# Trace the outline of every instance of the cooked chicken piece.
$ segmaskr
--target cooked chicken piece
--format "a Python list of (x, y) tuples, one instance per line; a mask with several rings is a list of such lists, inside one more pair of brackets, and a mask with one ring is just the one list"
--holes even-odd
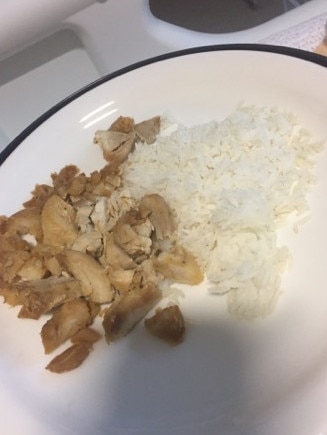
[(90, 201), (83, 199), (76, 202), (73, 204), (74, 208), (76, 211), (75, 220), (75, 224), (79, 231), (83, 233), (91, 230), (93, 227), (90, 217), (95, 205), (93, 201)]
[(101, 308), (101, 304), (93, 301), (89, 299), (87, 299), (90, 313), (92, 318), (94, 319), (95, 317), (99, 315)]
[(6, 283), (0, 279), (0, 294), (4, 299), (4, 303), (9, 304), (7, 305), (14, 306), (21, 305), (21, 300), (20, 295), (18, 290), (16, 290), (9, 285), (11, 284)]
[(0, 233), (1, 235), (5, 234), (7, 230), (6, 230), (8, 219), (8, 217), (3, 215), (0, 215)]
[[(111, 229), (110, 224), (108, 225), (109, 220), (110, 222), (110, 214), (108, 213), (107, 208), (108, 198), (104, 197), (99, 197), (94, 204), (94, 205), (93, 209), (90, 215), (90, 221), (91, 223), (98, 232), (104, 233)], [(109, 227), (109, 229), (106, 228)]]
[(103, 247), (103, 237), (101, 233), (97, 231), (90, 231), (83, 234), (80, 234), (75, 241), (72, 246), (72, 250), (78, 251), (90, 254), (94, 257), (98, 258), (102, 255)]
[(84, 343), (94, 343), (100, 340), (101, 338), (101, 334), (97, 331), (89, 327), (88, 328), (84, 328), (80, 330), (72, 336), (71, 335), (70, 339), (73, 344), (86, 342)]
[(4, 251), (0, 250), (0, 276), (5, 282), (10, 283), (14, 280), (17, 276), (18, 271), (22, 268), (25, 263), (30, 257), (30, 252), (26, 251), (27, 250), (21, 251)]
[(203, 280), (204, 276), (194, 256), (190, 252), (179, 246), (177, 246), (170, 249), (168, 252), (164, 251), (154, 258), (154, 266), (157, 271), (163, 274), (165, 278), (175, 281), (175, 282), (193, 285), (198, 284)]
[(175, 227), (172, 215), (168, 205), (164, 199), (160, 195), (156, 194), (151, 194), (143, 197), (140, 201), (139, 206), (139, 210), (142, 217), (148, 216), (155, 230), (157, 239), (161, 240), (171, 235), (174, 231)]
[(74, 165), (67, 165), (60, 170), (59, 173), (55, 173), (51, 174), (52, 181), (53, 183), (54, 189), (57, 195), (64, 199), (66, 199), (67, 192), (73, 182), (75, 178), (79, 172), (79, 169)]
[(59, 277), (60, 278), (51, 277), (49, 278), (32, 281), (23, 281), (12, 287), (14, 291), (18, 291), (21, 303), (23, 306), (18, 316), (21, 318), (27, 318), (38, 319), (41, 315), (66, 302), (77, 298), (82, 295), (81, 287), (78, 281), (73, 278)]
[(104, 233), (111, 231), (117, 222), (119, 218), (127, 212), (136, 205), (135, 199), (132, 199), (128, 193), (124, 191), (115, 191), (109, 198), (103, 197), (97, 198), (94, 209), (90, 217), (92, 222), (97, 230)]
[(62, 273), (62, 267), (59, 262), (57, 258), (58, 257), (53, 256), (44, 260), (44, 264), (45, 266), (52, 276), (57, 277), (59, 277)]
[(92, 349), (92, 343), (82, 342), (80, 343), (74, 344), (63, 352), (55, 357), (50, 362), (46, 367), (46, 369), (54, 373), (58, 374), (73, 370), (79, 367), (83, 363), (90, 353)]
[[(27, 273), (37, 273), (39, 265), (39, 273), (41, 274), (42, 269), (44, 268), (44, 273), (48, 276), (50, 271), (50, 275), (58, 277), (62, 274), (62, 268), (57, 260), (56, 255), (61, 251), (61, 247), (56, 247), (49, 245), (38, 244), (31, 249), (31, 261), (28, 261), (28, 264), (23, 266), (23, 270), (27, 269)], [(24, 279), (30, 280), (38, 278), (33, 278), (23, 277), (21, 269), (19, 272), (23, 280)], [(36, 261), (39, 260), (40, 264)], [(25, 267), (28, 266), (28, 268)]]
[(83, 299), (76, 299), (65, 303), (58, 308), (47, 322), (43, 325), (41, 332), (42, 343), (46, 354), (50, 353), (62, 344), (68, 339), (82, 329), (90, 325), (93, 321), (87, 301)]
[(185, 328), (184, 319), (182, 313), (177, 305), (173, 305), (165, 308), (156, 310), (156, 312), (151, 318), (145, 319), (144, 323), (145, 327), (152, 335), (165, 341), (171, 345), (176, 345), (180, 343), (184, 340), (185, 332)]
[(107, 343), (110, 343), (128, 334), (136, 325), (154, 306), (161, 299), (161, 292), (151, 283), (146, 283), (143, 288), (139, 288), (126, 293), (120, 298), (113, 302), (104, 315), (103, 326)]
[(142, 278), (142, 282), (151, 282), (156, 285), (157, 284), (164, 279), (163, 275), (161, 274), (155, 269), (152, 256), (142, 262), (139, 267), (139, 271)]
[(136, 265), (132, 258), (119, 246), (115, 243), (113, 233), (107, 233), (104, 242), (104, 251), (105, 263), (113, 270), (119, 270), (121, 269), (126, 270), (135, 269)]
[(53, 194), (54, 188), (51, 186), (45, 184), (39, 185), (37, 184), (34, 189), (32, 193), (32, 198), (24, 203), (23, 206), (26, 208), (34, 207), (38, 207), (42, 208), (45, 203), (49, 197)]
[(75, 225), (75, 219), (76, 213), (73, 207), (58, 196), (54, 194), (45, 202), (41, 215), (41, 221), (43, 232), (43, 243), (51, 245), (68, 247), (72, 245), (76, 239), (78, 235), (77, 229)]
[[(132, 226), (127, 223), (122, 222), (118, 222), (115, 227), (113, 232), (114, 238), (115, 243), (128, 253), (129, 255), (137, 257), (143, 254), (150, 254), (151, 251), (152, 241), (149, 235), (140, 234), (137, 232), (138, 226)], [(150, 235), (152, 229), (151, 224), (147, 226), (150, 230)], [(142, 233), (145, 228), (141, 227)]]
[(115, 289), (119, 291), (121, 293), (127, 292), (132, 284), (135, 271), (136, 270), (112, 269), (114, 270), (109, 269), (109, 272), (110, 280)]
[[(121, 184), (121, 177), (123, 173), (123, 171), (121, 167), (114, 168), (109, 164), (107, 164), (98, 171), (102, 180), (104, 180), (108, 183), (112, 184), (115, 188), (118, 188)], [(94, 173), (90, 174), (93, 175)]]
[(133, 131), (135, 126), (134, 121), (134, 119), (130, 117), (126, 117), (120, 116), (113, 122), (109, 129), (109, 130), (114, 131), (116, 131), (125, 133), (129, 133)]
[(74, 197), (80, 198), (83, 194), (86, 188), (87, 184), (87, 178), (85, 174), (81, 173), (76, 176), (72, 181), (66, 192), (69, 197), (72, 198), (76, 198)]
[(95, 144), (99, 144), (102, 150), (104, 159), (112, 165), (116, 167), (122, 163), (126, 159), (128, 155), (131, 151), (134, 145), (136, 136), (135, 132), (125, 133), (116, 131), (108, 130), (99, 130), (95, 132), (94, 141)]
[(85, 199), (86, 198), (94, 200), (98, 197), (101, 196), (109, 197), (120, 186), (121, 182), (122, 168), (119, 166), (117, 167), (110, 164), (106, 164), (100, 171), (95, 171), (89, 176), (85, 191), (83, 195)]
[(57, 256), (60, 263), (72, 275), (80, 282), (84, 296), (88, 296), (93, 302), (100, 303), (104, 303), (111, 302), (114, 296), (114, 290), (106, 273), (104, 268), (90, 255), (80, 252), (72, 250), (67, 250)]
[(29, 244), (19, 236), (15, 235), (0, 235), (0, 252), (13, 251), (21, 251), (26, 250), (27, 252), (30, 248)]
[(135, 130), (137, 135), (142, 141), (147, 143), (148, 144), (152, 144), (156, 139), (156, 138), (160, 131), (160, 116), (155, 116), (155, 117), (139, 123), (135, 125)]
[(152, 236), (153, 227), (149, 219), (142, 218), (136, 209), (132, 209), (125, 213), (118, 221), (113, 230), (114, 242), (131, 256), (135, 258), (144, 255), (146, 256), (150, 254), (152, 245), (151, 234)]
[(41, 209), (39, 206), (29, 207), (30, 208), (23, 209), (14, 214), (8, 219), (7, 224), (7, 232), (12, 235), (17, 234), (21, 235), (30, 234), (34, 236), (37, 241), (41, 241), (43, 235), (41, 223)]
[(46, 275), (47, 269), (43, 261), (43, 258), (37, 253), (32, 253), (29, 258), (24, 264), (17, 272), (17, 275), (24, 281), (28, 280), (28, 281), (41, 279)]

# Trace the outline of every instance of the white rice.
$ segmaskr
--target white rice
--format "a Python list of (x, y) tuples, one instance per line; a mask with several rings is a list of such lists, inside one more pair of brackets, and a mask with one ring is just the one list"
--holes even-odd
[(190, 128), (180, 125), (169, 125), (152, 145), (138, 144), (125, 165), (125, 185), (136, 199), (147, 193), (160, 193), (172, 207), (178, 219), (178, 241), (192, 251), (205, 271), (210, 284), (209, 291), (213, 293), (228, 293), (228, 309), (232, 313), (245, 318), (264, 317), (273, 310), (279, 293), (281, 277), (289, 256), (287, 248), (277, 246), (277, 229), (295, 217), (302, 218), (308, 213), (307, 193), (315, 180), (313, 174), (314, 163), (312, 158), (322, 149), (322, 145), (314, 143), (309, 133), (301, 128), (294, 115), (282, 112), (275, 107), (256, 107), (243, 105), (221, 122), (214, 121)]

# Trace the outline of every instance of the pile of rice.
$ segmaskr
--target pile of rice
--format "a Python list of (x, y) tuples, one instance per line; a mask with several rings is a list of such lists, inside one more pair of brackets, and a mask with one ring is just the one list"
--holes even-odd
[(159, 193), (166, 199), (178, 218), (178, 237), (180, 242), (195, 255), (208, 277), (210, 293), (227, 294), (228, 309), (232, 314), (246, 318), (264, 317), (273, 311), (280, 291), (281, 275), (287, 265), (289, 254), (287, 247), (277, 245), (277, 230), (292, 219), (305, 216), (308, 212), (307, 194), (315, 180), (313, 174), (314, 156), (322, 150), (322, 144), (313, 142), (309, 133), (301, 128), (294, 115), (282, 112), (277, 107), (258, 107), (242, 105), (221, 122), (214, 121), (191, 128), (165, 121), (160, 135), (153, 145), (137, 144), (135, 151), (131, 153), (124, 169), (124, 181), (132, 196), (138, 198), (147, 193)]

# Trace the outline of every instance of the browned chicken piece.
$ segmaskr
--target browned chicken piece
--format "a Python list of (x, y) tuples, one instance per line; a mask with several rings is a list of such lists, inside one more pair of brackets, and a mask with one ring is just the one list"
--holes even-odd
[(43, 233), (41, 223), (41, 207), (37, 206), (26, 208), (17, 212), (10, 217), (9, 218), (6, 227), (8, 234), (15, 234), (24, 235), (29, 234), (33, 235), (38, 242), (42, 240)]
[(57, 195), (64, 199), (66, 199), (67, 192), (71, 186), (76, 177), (79, 172), (79, 168), (74, 165), (67, 165), (61, 169), (59, 173), (55, 173), (51, 174), (52, 181), (53, 183), (54, 189)]
[(114, 131), (122, 132), (125, 133), (129, 133), (133, 131), (135, 126), (134, 119), (130, 117), (126, 117), (120, 116), (111, 124), (109, 130)]
[(75, 224), (79, 231), (83, 233), (88, 231), (93, 228), (93, 226), (90, 217), (93, 211), (95, 205), (94, 201), (90, 201), (85, 199), (80, 199), (80, 200), (76, 202), (73, 204), (74, 208), (76, 211), (75, 220)]
[(104, 240), (104, 260), (107, 265), (113, 270), (118, 270), (122, 269), (124, 270), (128, 270), (135, 269), (136, 265), (132, 258), (119, 246), (115, 243), (113, 233), (107, 233)]
[(4, 299), (4, 303), (8, 304), (10, 306), (16, 306), (21, 305), (21, 300), (20, 296), (19, 291), (14, 288), (12, 288), (10, 284), (7, 283), (0, 279), (0, 294)]
[(49, 278), (33, 281), (23, 281), (12, 287), (14, 291), (19, 292), (20, 301), (23, 306), (19, 314), (19, 318), (27, 318), (38, 319), (41, 315), (50, 311), (54, 308), (66, 302), (77, 298), (82, 295), (81, 287), (78, 281), (73, 278), (59, 277), (60, 278), (51, 277)]
[(107, 130), (98, 130), (95, 134), (94, 139), (94, 143), (100, 145), (105, 160), (115, 167), (119, 165), (127, 158), (133, 147), (135, 142), (136, 135), (134, 132), (126, 133), (121, 132), (117, 131)]
[(134, 207), (135, 207), (136, 201), (131, 198), (128, 194), (126, 195), (122, 192), (115, 191), (110, 197), (100, 197), (96, 199), (95, 203), (94, 208), (90, 216), (91, 221), (97, 231), (104, 233), (111, 232), (118, 221), (124, 214), (128, 212)]
[(131, 256), (136, 257), (145, 254), (147, 255), (151, 253), (152, 241), (151, 236), (153, 229), (152, 225), (149, 219), (143, 219), (136, 210), (131, 210), (124, 214), (118, 221), (113, 230), (114, 242)]
[(45, 259), (44, 262), (44, 264), (45, 266), (52, 276), (57, 277), (59, 277), (62, 273), (62, 267), (59, 262), (56, 256), (50, 256), (50, 257)]
[(78, 251), (89, 254), (96, 258), (100, 257), (102, 255), (103, 247), (103, 236), (100, 232), (92, 230), (92, 231), (87, 232), (80, 234), (74, 242), (72, 246), (72, 250)]
[(175, 246), (168, 251), (162, 251), (158, 256), (154, 257), (154, 266), (156, 270), (164, 275), (164, 277), (175, 282), (193, 285), (198, 284), (203, 281), (204, 276), (194, 256), (184, 248), (179, 246)]
[(152, 242), (151, 238), (147, 235), (140, 234), (136, 231), (137, 227), (136, 226), (132, 226), (127, 223), (118, 222), (114, 229), (114, 239), (116, 243), (130, 255), (136, 257), (142, 254), (150, 254), (151, 250)]
[(142, 141), (147, 143), (148, 144), (152, 144), (156, 139), (156, 138), (160, 131), (160, 116), (156, 116), (152, 118), (141, 122), (135, 125), (135, 130), (137, 135)]
[(161, 281), (164, 279), (163, 275), (158, 272), (154, 266), (153, 257), (150, 257), (142, 262), (140, 265), (138, 270), (141, 278), (141, 282), (151, 282), (156, 285)]
[(115, 289), (119, 291), (120, 294), (127, 292), (130, 288), (133, 281), (135, 270), (129, 269), (131, 270), (117, 269), (108, 269), (108, 273), (110, 277), (110, 280)]
[(23, 250), (29, 250), (30, 248), (29, 244), (19, 236), (15, 235), (0, 235), (0, 252)]
[(104, 303), (111, 302), (114, 296), (114, 290), (106, 273), (104, 268), (90, 255), (78, 251), (70, 250), (65, 250), (63, 253), (58, 255), (57, 257), (61, 265), (66, 268), (69, 273), (80, 282), (83, 294), (85, 296), (89, 297), (90, 300), (97, 303)]
[(90, 314), (93, 319), (97, 317), (95, 316), (98, 316), (101, 310), (101, 304), (94, 302), (89, 299), (87, 299)]
[(108, 272), (112, 285), (120, 292), (124, 292), (128, 291), (133, 279), (135, 269), (137, 266), (133, 259), (120, 247), (114, 242), (113, 235), (112, 233), (107, 233), (104, 242), (104, 257), (101, 259), (102, 263), (108, 267)]
[(58, 308), (47, 322), (43, 325), (41, 332), (42, 343), (46, 354), (50, 353), (79, 331), (90, 325), (93, 321), (93, 317), (91, 315), (87, 301), (83, 299), (76, 299), (65, 303)]
[(80, 330), (70, 337), (70, 339), (73, 344), (85, 342), (86, 343), (92, 343), (92, 344), (100, 340), (102, 336), (99, 332), (92, 328), (88, 327)]
[(3, 280), (8, 283), (11, 283), (17, 276), (18, 271), (22, 268), (25, 263), (30, 257), (30, 252), (25, 250), (17, 251), (7, 250), (9, 251), (4, 251), (0, 250), (0, 275)]
[[(98, 172), (101, 178), (101, 180), (105, 180), (110, 183), (116, 188), (120, 186), (121, 182), (121, 177), (123, 173), (123, 171), (121, 167), (115, 168), (110, 165), (110, 164), (106, 164), (98, 171), (94, 171), (97, 172)], [(94, 176), (94, 172), (91, 174), (91, 177)]]
[(51, 360), (49, 364), (46, 367), (46, 369), (54, 373), (60, 374), (66, 372), (71, 371), (79, 367), (85, 360), (88, 356), (92, 350), (92, 343), (84, 342), (73, 344), (73, 345)]
[(93, 200), (97, 197), (102, 196), (109, 197), (121, 184), (122, 168), (114, 166), (110, 164), (106, 164), (100, 171), (96, 171), (92, 173), (88, 179), (88, 181), (84, 195), (85, 198), (92, 198)]
[(17, 274), (21, 280), (28, 281), (41, 279), (46, 275), (47, 269), (44, 263), (42, 256), (36, 252), (32, 252), (30, 256), (20, 269), (17, 272)]
[(87, 184), (87, 179), (86, 174), (82, 173), (80, 174), (79, 174), (73, 179), (71, 183), (67, 189), (66, 194), (70, 196), (71, 197), (78, 197), (78, 198), (82, 196), (86, 188)]
[(33, 280), (40, 279), (46, 275), (47, 268), (44, 262), (44, 254), (40, 248), (43, 245), (32, 246), (24, 240), (18, 236), (7, 236), (0, 235), (0, 275), (4, 281), (8, 282), (8, 283), (18, 279), (29, 280)]
[(34, 207), (38, 207), (42, 208), (45, 203), (49, 197), (53, 194), (54, 189), (53, 186), (50, 186), (45, 184), (39, 185), (37, 184), (34, 189), (32, 193), (32, 198), (25, 202), (23, 205), (26, 208)]
[(6, 233), (7, 229), (6, 230), (8, 219), (9, 219), (8, 216), (2, 215), (0, 215), (0, 234), (2, 235)]
[(43, 243), (56, 246), (68, 247), (72, 245), (78, 236), (78, 232), (75, 223), (75, 219), (76, 213), (73, 207), (58, 196), (54, 194), (45, 202), (41, 215), (41, 221), (43, 232)]
[[(62, 268), (57, 260), (56, 256), (62, 249), (61, 247), (57, 247), (50, 245), (37, 244), (31, 251), (31, 259), (36, 258), (42, 261), (42, 267), (44, 267), (47, 277), (49, 274), (53, 276), (58, 277), (62, 274)], [(18, 273), (21, 274), (21, 269)], [(28, 278), (23, 278), (26, 279)]]
[(159, 241), (171, 235), (174, 231), (175, 227), (172, 215), (169, 207), (165, 200), (161, 196), (157, 194), (150, 194), (143, 197), (140, 201), (139, 206), (139, 210), (142, 217), (148, 216), (155, 230), (156, 236)]
[(184, 319), (182, 313), (177, 305), (173, 305), (163, 309), (159, 308), (151, 318), (145, 319), (144, 324), (146, 329), (154, 336), (166, 342), (171, 345), (176, 345), (180, 343), (184, 340), (185, 334), (185, 328)]
[(112, 303), (104, 315), (103, 326), (107, 343), (110, 343), (118, 339), (127, 335), (136, 325), (155, 305), (161, 299), (161, 292), (151, 283), (146, 283), (144, 287), (136, 289), (124, 294), (124, 295)]

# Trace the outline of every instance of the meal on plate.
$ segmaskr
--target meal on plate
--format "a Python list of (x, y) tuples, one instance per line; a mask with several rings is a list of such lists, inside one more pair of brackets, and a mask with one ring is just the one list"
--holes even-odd
[[(279, 294), (281, 275), (287, 264), (289, 254), (286, 246), (278, 246), (277, 229), (291, 220), (303, 219), (308, 212), (307, 193), (314, 182), (313, 159), (322, 149), (322, 144), (313, 142), (309, 133), (301, 128), (294, 116), (274, 108), (241, 106), (221, 122), (214, 121), (194, 127), (186, 127), (163, 117), (155, 117), (137, 124), (131, 117), (119, 117), (108, 129), (95, 131), (94, 142), (101, 147), (106, 164), (100, 169), (88, 175), (71, 163), (51, 176), (52, 183), (36, 185), (31, 197), (16, 214), (0, 217), (0, 293), (8, 305), (19, 306), (18, 318), (46, 319), (40, 332), (45, 354), (59, 351), (46, 368), (53, 372), (62, 373), (80, 366), (103, 334), (93, 327), (95, 320), (101, 318), (104, 336), (109, 344), (125, 336), (141, 321), (149, 333), (172, 345), (181, 344), (185, 335), (185, 322), (177, 299), (169, 296), (176, 283), (197, 285), (207, 278), (210, 292), (226, 296), (230, 314), (246, 319), (263, 318), (272, 312)], [(60, 348), (70, 341), (70, 345), (60, 352)]]

